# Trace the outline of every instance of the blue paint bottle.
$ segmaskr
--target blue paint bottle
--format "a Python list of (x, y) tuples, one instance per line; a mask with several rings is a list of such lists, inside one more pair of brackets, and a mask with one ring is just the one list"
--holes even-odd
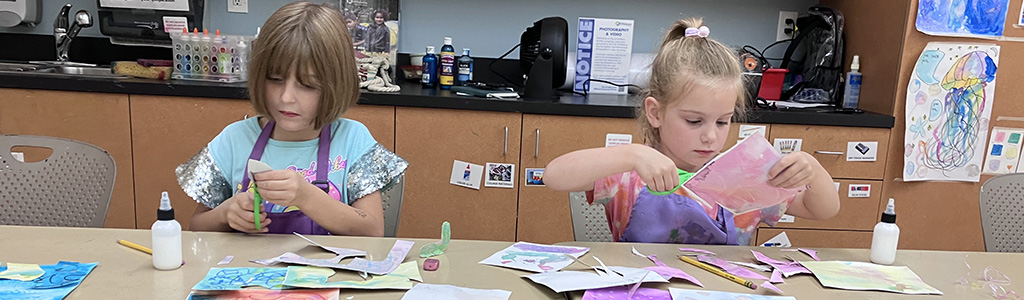
[(434, 52), (435, 51), (434, 46), (427, 46), (426, 49), (427, 54), (423, 57), (422, 61), (422, 75), (421, 82), (424, 87), (432, 88), (435, 87), (438, 81), (438, 59)]

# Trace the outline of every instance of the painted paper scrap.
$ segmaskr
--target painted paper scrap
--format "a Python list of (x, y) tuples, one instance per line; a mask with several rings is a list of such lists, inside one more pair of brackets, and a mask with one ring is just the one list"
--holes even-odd
[(796, 297), (782, 296), (772, 296), (752, 294), (735, 293), (715, 291), (705, 290), (701, 290), (683, 289), (670, 287), (669, 291), (673, 299), (678, 300), (796, 300)]
[(37, 264), (8, 263), (6, 270), (0, 272), (0, 279), (6, 279), (24, 281), (31, 281), (40, 277), (44, 274), (44, 270)]
[[(42, 265), (38, 266), (44, 271), (44, 274), (32, 281), (4, 280), (0, 280), (0, 299), (63, 299), (79, 286), (86, 277), (96, 267), (98, 263), (84, 263), (61, 261), (54, 265)], [(6, 267), (0, 267), (0, 271), (6, 270)]]
[(768, 278), (762, 275), (750, 270), (737, 266), (717, 257), (713, 257), (701, 255), (697, 257), (699, 261), (713, 265), (718, 267), (724, 271), (730, 274), (750, 279), (761, 280), (768, 280)]
[(255, 268), (211, 268), (205, 277), (192, 288), (194, 290), (239, 290), (245, 287), (254, 286), (260, 286), (269, 289), (283, 289), (282, 283), (285, 277), (287, 268), (269, 268), (257, 267)]
[(915, 273), (905, 266), (886, 266), (862, 262), (836, 261), (808, 261), (801, 264), (812, 271), (814, 276), (825, 286), (834, 288), (852, 290), (874, 290), (908, 294), (942, 294), (942, 292), (922, 281)]
[(477, 289), (460, 287), (449, 285), (431, 284), (421, 283), (412, 288), (403, 296), (402, 300), (507, 300), (511, 295), (510, 291), (494, 289)]
[(523, 270), (534, 272), (543, 272), (556, 271), (566, 267), (574, 262), (571, 258), (564, 256), (567, 254), (572, 256), (578, 258), (587, 252), (590, 248), (582, 247), (557, 246), (537, 244), (525, 242), (518, 242), (496, 253), (478, 263)]

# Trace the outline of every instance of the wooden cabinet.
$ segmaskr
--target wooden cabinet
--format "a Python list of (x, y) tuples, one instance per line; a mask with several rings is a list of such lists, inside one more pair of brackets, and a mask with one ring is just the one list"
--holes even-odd
[[(135, 228), (133, 153), (130, 132), (128, 95), (19, 89), (0, 89), (0, 134), (19, 134), (48, 136), (72, 139), (92, 144), (105, 150), (115, 159), (116, 169), (115, 183), (104, 226), (119, 228)], [(41, 158), (31, 153), (26, 153), (26, 159)]]
[[(742, 135), (747, 136), (752, 133), (752, 127), (764, 127), (764, 135), (767, 140), (770, 136), (772, 126), (770, 124), (750, 123), (732, 123), (729, 132), (722, 150), (720, 150), (724, 152), (733, 146), (742, 139), (738, 138)], [(745, 129), (747, 130), (741, 130), (741, 128)]]
[(784, 231), (785, 231), (792, 244), (792, 245), (805, 248), (821, 247), (832, 248), (870, 248), (872, 233), (868, 231), (817, 230), (802, 229), (758, 228), (755, 244), (762, 244), (766, 241)]
[(344, 117), (361, 122), (366, 126), (375, 140), (389, 150), (395, 151), (395, 106), (356, 105), (349, 108)]
[(574, 240), (568, 193), (551, 190), (540, 186), (526, 186), (525, 168), (544, 168), (552, 159), (572, 151), (588, 148), (604, 147), (607, 133), (628, 134), (633, 135), (633, 143), (639, 143), (637, 120), (626, 118), (599, 118), (524, 114), (522, 123), (522, 149), (519, 160), (520, 177), (515, 179), (519, 186), (517, 240), (539, 243), (554, 243)]
[[(452, 224), (452, 238), (465, 239), (512, 241), (516, 239), (516, 226), (518, 185), (510, 189), (498, 188), (482, 188), (478, 190), (449, 184), (454, 160), (483, 165), (488, 162), (518, 164), (521, 143), (522, 113), (486, 112), (482, 111), (397, 107), (396, 112), (395, 146), (396, 153), (410, 162), (410, 166), (406, 173), (401, 217), (398, 229), (398, 237), (439, 238), (441, 222), (448, 221)], [(514, 178), (521, 178), (522, 170), (517, 166)]]
[[(812, 154), (830, 174), (833, 178), (854, 179), (867, 179), (882, 180), (884, 172), (889, 140), (889, 129), (881, 128), (866, 128), (776, 124), (771, 126), (770, 141), (780, 138), (802, 139), (802, 151)], [(847, 161), (847, 150), (849, 142), (877, 142), (876, 157), (875, 161)]]
[[(879, 220), (880, 216), (879, 208), (881, 189), (881, 181), (835, 180), (841, 184), (839, 188), (840, 210), (835, 217), (825, 220), (812, 220), (797, 218), (792, 222), (780, 222), (774, 228), (803, 228), (849, 230), (859, 230), (870, 231)], [(850, 197), (850, 184), (858, 188), (857, 193), (864, 193), (862, 187), (866, 186), (870, 194), (866, 197)], [(762, 223), (762, 227), (767, 226)]]

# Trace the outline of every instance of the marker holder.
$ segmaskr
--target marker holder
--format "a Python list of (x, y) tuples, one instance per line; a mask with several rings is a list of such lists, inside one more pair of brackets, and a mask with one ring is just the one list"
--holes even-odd
[(214, 35), (187, 33), (171, 33), (174, 68), (171, 79), (180, 79), (219, 82), (226, 82), (230, 83), (247, 81), (249, 55), (253, 36), (224, 35)]

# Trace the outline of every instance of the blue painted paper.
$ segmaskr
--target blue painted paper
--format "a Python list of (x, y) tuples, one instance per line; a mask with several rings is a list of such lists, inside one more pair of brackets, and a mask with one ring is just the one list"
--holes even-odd
[(1009, 0), (920, 0), (915, 25), (918, 30), (929, 35), (950, 36), (992, 36), (997, 37), (1003, 35), (1008, 8)]
[[(39, 265), (45, 272), (43, 276), (31, 281), (5, 280), (0, 280), (0, 299), (60, 300), (67, 296), (76, 288), (80, 285), (83, 280), (95, 267), (99, 263), (84, 263), (60, 261), (57, 265)], [(6, 270), (6, 267), (0, 267), (0, 271)]]
[(285, 276), (287, 272), (287, 268), (263, 268), (259, 267), (251, 268), (211, 268), (207, 275), (198, 283), (193, 288), (193, 290), (238, 290), (248, 286), (260, 286), (270, 289), (282, 289)]

